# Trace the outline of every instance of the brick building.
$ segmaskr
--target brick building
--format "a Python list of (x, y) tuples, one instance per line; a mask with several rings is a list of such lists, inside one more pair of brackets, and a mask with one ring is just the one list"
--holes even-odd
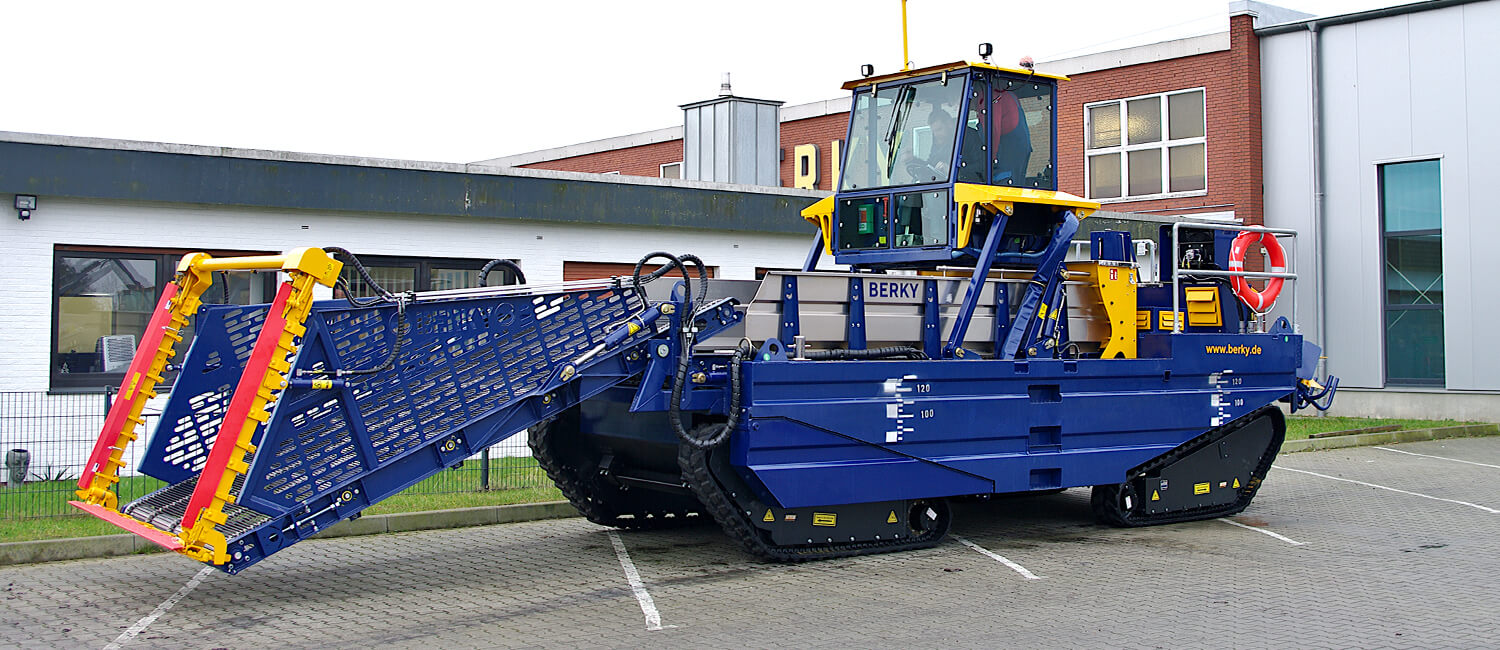
[[(1309, 17), (1303, 14), (1255, 2), (1231, 3), (1227, 31), (1037, 64), (1037, 70), (1070, 77), (1058, 90), (1058, 189), (1104, 202), (1106, 210), (1263, 223), (1260, 60), (1256, 26)], [(482, 164), (584, 172), (676, 177), (683, 159), (683, 127), (676, 127), (488, 160)], [(849, 98), (843, 97), (780, 109), (780, 185), (833, 191), (848, 120)]]

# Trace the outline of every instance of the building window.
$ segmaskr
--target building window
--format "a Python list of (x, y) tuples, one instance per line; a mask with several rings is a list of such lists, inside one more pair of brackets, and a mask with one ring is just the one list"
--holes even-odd
[(664, 164), (660, 165), (660, 178), (680, 179), (681, 175), (682, 161), (672, 163)]
[[(54, 248), (53, 296), (50, 377), (52, 389), (101, 389), (121, 382), (165, 285), (173, 280), (178, 260), (188, 251), (130, 248), (79, 247), (60, 245)], [(214, 284), (202, 295), (202, 302), (214, 304), (250, 304), (268, 302), (274, 294), (275, 273), (217, 273)], [(191, 321), (177, 347), (179, 361), (192, 341)], [(215, 251), (213, 256), (254, 255), (265, 253)], [(170, 372), (163, 377), (168, 386), (176, 377)]]
[(1206, 189), (1206, 134), (1204, 89), (1181, 91), (1085, 105), (1086, 184), (1091, 199), (1139, 199), (1204, 193)]
[(1400, 385), (1442, 385), (1445, 379), (1443, 296), (1442, 231), (1440, 164), (1438, 159), (1378, 165), (1378, 178), (1383, 239), (1386, 373), (1386, 383)]
[[(92, 247), (58, 245), (54, 252), (52, 337), (50, 379), (53, 390), (101, 390), (121, 383), (164, 287), (173, 280), (178, 262), (187, 250)], [(477, 287), (479, 273), (487, 260), (361, 256), (372, 279), (391, 292)], [(214, 282), (201, 298), (208, 304), (257, 304), (270, 302), (276, 294), (277, 273), (215, 273)], [(356, 297), (369, 297), (375, 293), (346, 262), (342, 276)], [(182, 341), (175, 346), (179, 364), (193, 341), (193, 324), (190, 320)], [(490, 286), (512, 283), (513, 273), (498, 268), (489, 274)], [(265, 255), (266, 251), (207, 251), (215, 257)], [(170, 386), (175, 380), (175, 372), (165, 373), (163, 386)]]
[[(372, 280), (388, 291), (395, 293), (410, 291), (432, 291), (478, 287), (479, 273), (489, 260), (428, 258), (360, 255), (356, 253)], [(376, 294), (348, 261), (339, 258), (346, 263), (341, 272), (341, 278), (357, 299), (371, 297)], [(489, 272), (486, 286), (500, 286), (514, 282), (513, 273), (507, 269), (498, 268)]]

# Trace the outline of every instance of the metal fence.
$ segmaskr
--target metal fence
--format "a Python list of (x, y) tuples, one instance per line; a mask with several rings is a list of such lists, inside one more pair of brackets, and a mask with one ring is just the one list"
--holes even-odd
[[(101, 394), (51, 394), (39, 392), (0, 392), (0, 449), (6, 465), (0, 468), (0, 521), (81, 514), (66, 503), (74, 496), (80, 474), (102, 427), (114, 391)], [(551, 483), (531, 456), (522, 433), (465, 461), (461, 467), (445, 470), (407, 489), (403, 494), (439, 494), (550, 487)], [(140, 453), (158, 421), (159, 405), (151, 402), (143, 412), (145, 435), (127, 448), (120, 480), (115, 489), (122, 505), (164, 486), (162, 481), (136, 473)]]

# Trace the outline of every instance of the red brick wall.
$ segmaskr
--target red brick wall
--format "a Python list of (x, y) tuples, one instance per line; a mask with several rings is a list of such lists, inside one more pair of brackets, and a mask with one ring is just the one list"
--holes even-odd
[(1246, 224), (1263, 224), (1261, 123), (1258, 41), (1253, 32), (1252, 17), (1245, 15), (1231, 17), (1231, 50), (1075, 75), (1067, 82), (1060, 83), (1058, 93), (1059, 189), (1082, 196), (1086, 195), (1084, 168), (1084, 104), (1198, 87), (1205, 88), (1207, 194), (1202, 196), (1108, 203), (1104, 209), (1119, 211), (1167, 210), (1163, 214), (1186, 214), (1198, 210), (1208, 212), (1233, 210)]
[(535, 163), (520, 166), (526, 168), (597, 173), (618, 172), (623, 175), (660, 177), (660, 165), (682, 161), (684, 156), (681, 139), (646, 145)]
[[(674, 140), (658, 143), (523, 165), (526, 168), (599, 173), (617, 171), (624, 175), (660, 177), (660, 165), (683, 160), (682, 140)], [(815, 189), (832, 190), (836, 181), (832, 177), (833, 164), (831, 142), (844, 139), (847, 128), (847, 112), (781, 123), (781, 147), (785, 156), (779, 165), (780, 186), (793, 187), (794, 148), (798, 145), (817, 144), (819, 151), (819, 180)]]
[[(1233, 210), (1246, 224), (1263, 224), (1261, 112), (1260, 99), (1259, 50), (1250, 15), (1231, 16), (1231, 50), (1145, 64), (1079, 74), (1058, 85), (1059, 189), (1084, 197), (1084, 155), (1083, 106), (1088, 103), (1200, 87), (1205, 88), (1207, 193), (1200, 196), (1109, 203), (1105, 208), (1114, 211), (1163, 211), (1163, 215)], [(629, 175), (659, 176), (659, 165), (682, 160), (682, 142), (673, 141), (532, 164), (524, 167), (600, 173), (614, 171)], [(833, 190), (831, 141), (844, 138), (847, 128), (847, 112), (782, 123), (781, 130), (782, 159), (779, 174), (782, 186), (793, 186), (794, 146), (815, 143), (819, 148), (819, 190)]]
[(838, 113), (782, 123), (780, 136), (784, 157), (781, 163), (779, 176), (782, 186), (790, 187), (794, 186), (795, 145), (814, 144), (818, 147), (818, 169), (819, 177), (815, 189), (832, 191), (837, 180), (832, 177), (833, 163), (831, 142), (845, 139), (848, 121), (848, 113)]

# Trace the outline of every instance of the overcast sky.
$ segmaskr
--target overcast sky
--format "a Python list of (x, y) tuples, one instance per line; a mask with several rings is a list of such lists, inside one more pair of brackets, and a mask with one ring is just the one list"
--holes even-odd
[[(679, 104), (715, 97), (722, 72), (732, 72), (734, 94), (797, 104), (840, 96), (839, 86), (868, 61), (881, 73), (900, 69), (901, 59), (900, 0), (713, 2), (708, 1), (370, 2), (69, 2), (0, 0), (7, 91), (0, 92), (0, 130), (448, 162), (467, 162), (681, 124)], [(1024, 54), (1043, 61), (1226, 29), (1227, 3), (1220, 0), (1046, 0), (1041, 2), (910, 0), (911, 57), (917, 66), (976, 58), (976, 43), (994, 42), (997, 63), (1011, 65)], [(1283, 0), (1283, 6), (1322, 16), (1398, 4), (1389, 0)]]

